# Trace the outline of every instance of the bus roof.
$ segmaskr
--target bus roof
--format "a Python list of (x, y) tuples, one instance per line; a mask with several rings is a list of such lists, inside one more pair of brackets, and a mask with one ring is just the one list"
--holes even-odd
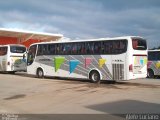
[(71, 40), (67, 41), (63, 41), (63, 37), (61, 40), (62, 41), (57, 41), (45, 42), (35, 43), (31, 45), (39, 44), (43, 44), (56, 43), (66, 43), (79, 42), (91, 41), (95, 41), (108, 40), (119, 40), (133, 38), (137, 38), (144, 39), (142, 37), (138, 36), (121, 36), (123, 37), (118, 37), (108, 38), (104, 38), (90, 39), (85, 39), (81, 40), (83, 39)]

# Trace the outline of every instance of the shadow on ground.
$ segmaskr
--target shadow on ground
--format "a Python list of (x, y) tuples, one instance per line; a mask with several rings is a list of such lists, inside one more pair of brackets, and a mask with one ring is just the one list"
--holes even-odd
[(118, 101), (107, 103), (100, 104), (88, 106), (86, 107), (97, 111), (99, 111), (111, 114), (127, 114), (142, 113), (150, 113), (148, 114), (155, 113), (155, 114), (158, 113), (156, 114), (160, 113), (160, 104), (150, 103), (141, 101), (133, 100), (121, 100), (123, 101)]

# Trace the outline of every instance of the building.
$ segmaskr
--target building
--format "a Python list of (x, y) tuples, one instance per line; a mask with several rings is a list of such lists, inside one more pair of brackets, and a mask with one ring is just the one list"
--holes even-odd
[(33, 43), (39, 42), (50, 41), (55, 41), (59, 40), (64, 36), (61, 34), (55, 34), (47, 33), (39, 32), (27, 31), (12, 29), (8, 29), (0, 28), (0, 45), (11, 44), (22, 44), (26, 46), (27, 47), (28, 47)]

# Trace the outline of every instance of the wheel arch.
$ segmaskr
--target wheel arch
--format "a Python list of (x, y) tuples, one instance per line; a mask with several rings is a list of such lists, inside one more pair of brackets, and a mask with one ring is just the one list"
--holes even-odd
[(148, 68), (147, 71), (147, 72), (151, 70), (151, 72), (152, 70), (155, 75), (155, 72), (152, 68)]
[(40, 68), (43, 72), (44, 76), (46, 75), (43, 67), (37, 67), (36, 72), (36, 76), (38, 71)]
[(102, 80), (103, 76), (102, 78), (102, 74), (100, 70), (96, 68), (91, 69), (88, 73), (88, 79), (90, 79), (90, 76), (91, 72), (95, 71), (99, 73), (100, 77), (100, 80)]
[(150, 70), (151, 71), (152, 71), (155, 77), (155, 71), (153, 69), (149, 68), (147, 70), (147, 77), (150, 77), (148, 75)]

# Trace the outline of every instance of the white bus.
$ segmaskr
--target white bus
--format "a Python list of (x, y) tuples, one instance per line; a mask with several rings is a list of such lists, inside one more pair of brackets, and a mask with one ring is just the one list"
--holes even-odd
[(25, 71), (27, 70), (26, 57), (25, 59), (26, 55), (26, 47), (22, 45), (12, 44), (8, 45), (0, 45), (0, 70), (1, 72), (5, 72), (14, 73), (18, 71)]
[(114, 81), (127, 80), (139, 78), (145, 78), (147, 75), (147, 47), (146, 40), (140, 37), (136, 37), (126, 36), (127, 37), (107, 38), (98, 39), (84, 40), (76, 40), (67, 42), (47, 42), (32, 44), (29, 49), (28, 55), (27, 70), (28, 74), (36, 75), (41, 78), (45, 76), (71, 77), (74, 78), (85, 78), (89, 79), (93, 82), (98, 82), (101, 80), (112, 80)]
[(153, 78), (156, 76), (160, 76), (160, 50), (148, 50), (148, 77)]

